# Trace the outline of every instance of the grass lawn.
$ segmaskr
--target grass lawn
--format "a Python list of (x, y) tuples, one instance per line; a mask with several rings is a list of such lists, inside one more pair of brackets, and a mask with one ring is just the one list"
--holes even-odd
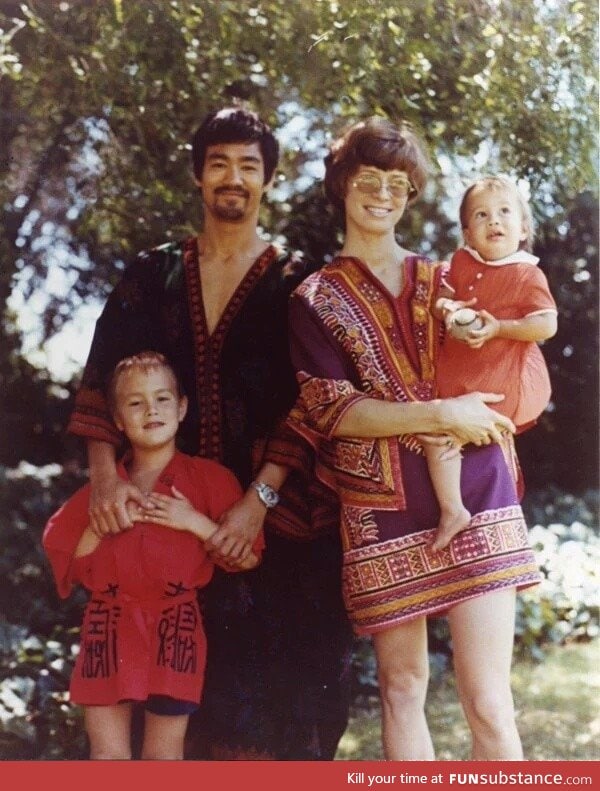
[[(549, 648), (544, 662), (515, 661), (513, 669), (513, 686), (518, 726), (527, 760), (600, 760), (600, 639), (591, 643)], [(446, 673), (440, 678), (431, 682), (427, 703), (427, 716), (438, 760), (469, 760), (470, 736), (458, 701), (452, 673)], [(380, 710), (377, 696), (357, 701), (351, 713), (351, 721), (336, 754), (336, 760), (381, 760), (380, 729)]]

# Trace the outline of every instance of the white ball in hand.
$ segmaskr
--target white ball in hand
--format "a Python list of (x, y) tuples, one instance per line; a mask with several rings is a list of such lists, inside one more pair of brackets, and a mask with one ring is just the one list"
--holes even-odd
[(453, 337), (459, 340), (465, 340), (471, 331), (483, 328), (483, 323), (477, 311), (470, 308), (462, 308), (455, 311), (451, 317), (448, 330)]

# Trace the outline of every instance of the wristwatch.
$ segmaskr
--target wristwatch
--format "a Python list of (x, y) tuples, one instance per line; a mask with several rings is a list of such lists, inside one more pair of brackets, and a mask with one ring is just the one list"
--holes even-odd
[(279, 501), (279, 495), (272, 487), (265, 483), (259, 481), (255, 481), (250, 484), (256, 491), (260, 500), (265, 506), (268, 509), (275, 507)]

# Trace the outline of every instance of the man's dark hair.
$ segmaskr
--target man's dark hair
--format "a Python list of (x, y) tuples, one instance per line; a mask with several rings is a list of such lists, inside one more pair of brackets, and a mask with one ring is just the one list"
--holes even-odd
[(269, 126), (260, 119), (257, 114), (251, 111), (233, 107), (223, 109), (210, 113), (202, 123), (193, 136), (192, 141), (192, 158), (194, 175), (197, 179), (201, 179), (207, 148), (212, 145), (234, 143), (258, 143), (262, 155), (264, 170), (264, 184), (268, 183), (271, 179), (278, 162), (279, 150), (279, 145)]

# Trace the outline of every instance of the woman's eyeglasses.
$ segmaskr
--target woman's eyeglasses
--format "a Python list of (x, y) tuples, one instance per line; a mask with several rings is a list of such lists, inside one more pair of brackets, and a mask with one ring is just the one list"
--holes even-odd
[(373, 195), (378, 194), (385, 186), (391, 195), (396, 198), (412, 197), (416, 190), (407, 176), (397, 175), (393, 176), (388, 180), (384, 180), (378, 174), (365, 173), (360, 175), (352, 182), (354, 187), (364, 194)]

